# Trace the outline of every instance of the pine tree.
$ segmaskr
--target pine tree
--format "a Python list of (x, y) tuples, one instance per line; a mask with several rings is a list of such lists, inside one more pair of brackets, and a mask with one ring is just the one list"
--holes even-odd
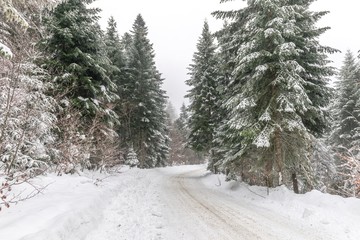
[(347, 51), (336, 85), (336, 97), (332, 107), (333, 117), (334, 118), (333, 129), (329, 139), (332, 146), (336, 162), (337, 172), (336, 183), (332, 187), (335, 189), (336, 193), (348, 197), (354, 197), (359, 194), (359, 179), (360, 174), (359, 170), (360, 166), (359, 156), (360, 150), (360, 91), (359, 83), (360, 77), (360, 71), (359, 64), (356, 60), (352, 52)]
[(114, 101), (117, 97), (114, 93), (115, 86), (109, 77), (106, 70), (109, 64), (104, 50), (105, 46), (102, 40), (103, 33), (97, 23), (99, 10), (94, 8), (87, 8), (87, 5), (93, 2), (93, 0), (66, 0), (57, 5), (50, 13), (49, 17), (46, 21), (46, 29), (47, 35), (42, 44), (49, 57), (45, 65), (52, 75), (57, 86), (56, 92), (70, 99), (75, 106), (82, 111), (84, 118), (91, 119), (97, 115), (104, 116), (108, 122), (114, 122), (116, 118), (115, 114), (107, 106), (107, 104)]
[(336, 87), (337, 97), (334, 106), (334, 130), (331, 137), (332, 142), (334, 146), (344, 147), (348, 149), (355, 148), (359, 151), (360, 145), (360, 88), (359, 84), (360, 76), (360, 69), (358, 64), (355, 59), (354, 55), (349, 51), (347, 51), (339, 76), (339, 80)]
[(189, 117), (187, 108), (185, 104), (186, 103), (183, 103), (180, 109), (180, 113), (179, 118), (176, 119), (174, 123), (181, 132), (186, 139), (189, 133), (189, 129), (187, 124), (188, 122)]
[(119, 85), (123, 82), (122, 78), (124, 78), (124, 73), (123, 72), (126, 65), (125, 59), (123, 51), (123, 47), (120, 40), (117, 29), (117, 25), (115, 19), (111, 16), (108, 21), (108, 25), (107, 30), (105, 35), (105, 39), (106, 51), (107, 55), (111, 61), (113, 69), (112, 70), (109, 74), (111, 79), (115, 82), (115, 84)]
[[(327, 78), (334, 74), (334, 70), (327, 66), (328, 61), (326, 54), (336, 51), (332, 48), (321, 46), (317, 38), (329, 28), (316, 28), (315, 23), (328, 12), (313, 12), (309, 10), (310, 1), (274, 0), (248, 1), (248, 6), (238, 11), (220, 12), (213, 13), (219, 18), (228, 19), (237, 22), (236, 35), (232, 37), (225, 47), (235, 49), (237, 54), (231, 55), (230, 63), (234, 65), (227, 88), (231, 90), (224, 98), (223, 107), (228, 111), (227, 116), (228, 120), (222, 128), (219, 141), (224, 144), (225, 159), (221, 163), (223, 168), (232, 171), (241, 171), (244, 178), (246, 174), (260, 169), (259, 178), (263, 175), (267, 185), (271, 186), (275, 183), (281, 184), (283, 179), (287, 184), (292, 178), (294, 185), (294, 191), (297, 187), (297, 173), (306, 176), (306, 182), (311, 185), (312, 181), (308, 153), (311, 135), (320, 136), (325, 130), (327, 125), (325, 107), (329, 100), (329, 89), (327, 85)], [(278, 174), (278, 179), (274, 180), (274, 172)]]
[(195, 52), (193, 59), (193, 64), (190, 65), (189, 70), (190, 79), (186, 82), (191, 88), (186, 96), (190, 100), (190, 104), (188, 108), (190, 115), (188, 120), (188, 124), (190, 131), (189, 136), (189, 145), (196, 151), (207, 153), (211, 147), (216, 125), (217, 99), (218, 101), (217, 81), (219, 77), (217, 69), (217, 61), (215, 52), (216, 48), (213, 35), (210, 32), (208, 23), (206, 21), (204, 24), (202, 33), (197, 45), (197, 52)]
[(225, 100), (227, 96), (231, 96), (231, 91), (233, 90), (227, 88), (230, 80), (231, 74), (235, 70), (235, 65), (234, 61), (237, 54), (237, 49), (239, 46), (231, 44), (240, 36), (236, 33), (241, 29), (237, 21), (230, 23), (225, 21), (223, 29), (215, 33), (219, 47), (217, 53), (218, 64), (215, 66), (219, 76), (217, 82), (217, 89), (219, 97), (216, 102), (216, 110), (214, 118), (217, 124), (215, 133), (213, 139), (212, 147), (208, 159), (208, 170), (218, 173), (219, 171), (219, 166), (224, 158), (227, 151), (223, 147), (225, 144), (224, 139), (228, 139), (226, 135), (223, 135), (227, 126), (225, 124), (228, 120), (228, 111), (222, 104)]
[(105, 42), (107, 55), (111, 62), (111, 65), (109, 73), (109, 78), (115, 83), (116, 87), (116, 92), (119, 97), (114, 103), (114, 112), (118, 115), (120, 124), (116, 126), (116, 130), (119, 135), (122, 145), (123, 145), (129, 140), (127, 134), (129, 123), (126, 106), (127, 106), (127, 100), (132, 101), (125, 96), (130, 93), (126, 91), (127, 85), (127, 81), (128, 75), (126, 63), (127, 63), (124, 50), (124, 46), (121, 41), (117, 31), (117, 25), (114, 18), (112, 16), (108, 22), (107, 30), (105, 36)]
[(133, 25), (131, 40), (130, 45), (126, 46), (129, 52), (126, 52), (128, 73), (129, 73), (128, 81), (125, 85), (125, 99), (127, 114), (129, 121), (128, 136), (138, 154), (141, 168), (147, 168), (157, 166), (162, 166), (166, 165), (166, 161), (169, 149), (168, 146), (167, 125), (166, 127), (167, 118), (165, 109), (166, 107), (166, 100), (165, 91), (161, 89), (163, 80), (160, 73), (156, 68), (154, 60), (154, 51), (152, 45), (147, 37), (148, 30), (142, 16), (138, 15)]

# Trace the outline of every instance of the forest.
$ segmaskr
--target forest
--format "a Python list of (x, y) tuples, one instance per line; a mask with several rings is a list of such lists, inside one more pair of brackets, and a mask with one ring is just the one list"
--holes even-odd
[[(317, 23), (328, 11), (316, 12), (309, 10), (312, 0), (268, 0), (248, 1), (247, 7), (230, 11), (216, 11), (211, 14), (225, 23), (220, 31), (212, 33), (206, 20), (196, 45), (197, 49), (189, 66), (189, 79), (183, 79), (190, 88), (186, 96), (190, 105), (183, 105), (179, 117), (175, 116), (173, 107), (162, 87), (164, 79), (155, 62), (155, 53), (145, 20), (139, 12), (131, 29), (120, 37), (114, 17), (109, 18), (105, 31), (98, 24), (100, 9), (88, 7), (94, 0), (67, 0), (63, 1), (43, 0), (0, 0), (0, 207), (12, 205), (12, 200), (7, 199), (12, 187), (23, 183), (34, 177), (51, 172), (61, 174), (73, 174), (84, 170), (105, 171), (114, 166), (124, 164), (144, 169), (183, 164), (195, 164), (207, 162), (209, 171), (226, 174), (228, 180), (242, 181), (252, 185), (272, 187), (283, 185), (297, 193), (304, 193), (314, 189), (347, 197), (360, 197), (360, 90), (359, 86), (360, 72), (358, 55), (350, 51), (346, 53), (341, 69), (331, 68), (328, 56), (339, 50), (320, 44), (319, 37), (330, 27), (318, 27)], [(329, 85), (336, 78), (334, 86)]]

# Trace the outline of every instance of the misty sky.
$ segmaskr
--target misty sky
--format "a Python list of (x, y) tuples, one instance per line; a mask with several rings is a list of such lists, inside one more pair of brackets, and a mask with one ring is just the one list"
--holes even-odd
[[(188, 78), (188, 72), (187, 68), (192, 61), (193, 54), (196, 50), (196, 45), (202, 31), (203, 24), (206, 19), (209, 22), (210, 30), (214, 32), (222, 27), (222, 20), (217, 20), (211, 16), (211, 12), (218, 10), (225, 10), (238, 9), (246, 5), (246, 1), (236, 0), (232, 2), (220, 4), (220, 0), (109, 0), (98, 0), (92, 5), (102, 9), (100, 25), (105, 29), (107, 25), (108, 18), (112, 16), (116, 19), (120, 35), (131, 30), (133, 22), (139, 13), (142, 15), (147, 25), (149, 33), (148, 37), (153, 45), (156, 54), (155, 59), (158, 69), (162, 74), (165, 79), (164, 84), (164, 88), (177, 111), (183, 102), (187, 103), (184, 96), (189, 88), (185, 83)], [(358, 12), (360, 4), (357, 0), (318, 0), (312, 6), (313, 10), (321, 10), (331, 11), (319, 23), (320, 26), (328, 26), (332, 28), (320, 38), (321, 44), (340, 49), (342, 53), (331, 55), (330, 59), (334, 61), (334, 67), (341, 67), (344, 54), (348, 48), (354, 52), (360, 50), (360, 35), (355, 25), (360, 22), (360, 15)]]

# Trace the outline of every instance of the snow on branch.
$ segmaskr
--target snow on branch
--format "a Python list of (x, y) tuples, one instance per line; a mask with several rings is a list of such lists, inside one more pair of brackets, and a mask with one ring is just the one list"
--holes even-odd
[(6, 21), (13, 22), (20, 25), (23, 29), (27, 29), (29, 26), (28, 22), (25, 19), (18, 11), (14, 8), (11, 0), (0, 0), (0, 13), (4, 16)]
[(8, 47), (0, 42), (0, 55), (5, 57), (8, 58), (12, 58), (13, 56), (13, 54), (9, 47)]

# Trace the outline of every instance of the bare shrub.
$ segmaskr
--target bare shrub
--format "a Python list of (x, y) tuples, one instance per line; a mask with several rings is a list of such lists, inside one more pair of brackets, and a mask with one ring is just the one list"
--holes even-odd
[(359, 150), (354, 148), (348, 149), (343, 147), (339, 147), (336, 152), (335, 155), (338, 163), (337, 164), (338, 175), (336, 181), (337, 179), (335, 186), (333, 187), (333, 191), (338, 194), (347, 197), (360, 197), (360, 161), (359, 154), (355, 155), (354, 153), (359, 153)]
[(101, 116), (96, 116), (92, 121), (84, 121), (80, 111), (72, 106), (67, 100), (62, 100), (62, 106), (58, 115), (57, 128), (57, 138), (53, 146), (53, 163), (55, 167), (55, 171), (60, 175), (63, 173), (74, 173), (78, 170), (91, 169), (102, 169), (113, 166), (120, 163), (120, 154), (117, 134), (103, 122)]

